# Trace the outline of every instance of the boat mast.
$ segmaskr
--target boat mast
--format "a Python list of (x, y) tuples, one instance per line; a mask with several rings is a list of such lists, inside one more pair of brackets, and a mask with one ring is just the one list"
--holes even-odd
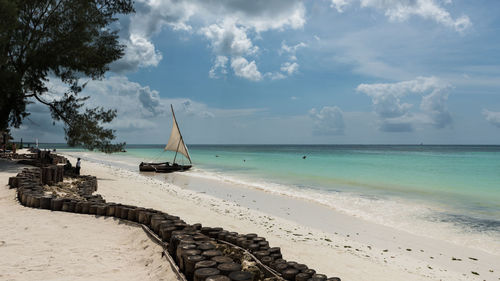
[(182, 136), (178, 143), (176, 150), (176, 151), (173, 162), (174, 164), (175, 162), (178, 151), (178, 149), (182, 139)]
[[(184, 144), (182, 134), (181, 135), (180, 130), (177, 122), (176, 119), (172, 104), (171, 105), (171, 109), (173, 116), (173, 118), (175, 122), (175, 124), (178, 130), (179, 136), (180, 134), (180, 139), (177, 146), (176, 151), (174, 158), (173, 163), (175, 163), (176, 158), (180, 144), (182, 141)], [(188, 159), (190, 162), (191, 164), (191, 161), (192, 160)]]

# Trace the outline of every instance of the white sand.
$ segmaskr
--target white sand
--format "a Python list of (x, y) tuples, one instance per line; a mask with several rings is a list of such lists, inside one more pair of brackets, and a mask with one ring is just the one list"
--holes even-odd
[[(255, 232), (267, 238), (272, 246), (280, 246), (285, 259), (304, 263), (322, 273), (332, 276), (337, 276), (347, 280), (500, 280), (500, 253), (492, 254), (468, 247), (447, 242), (446, 236), (441, 239), (433, 239), (414, 235), (359, 219), (313, 203), (288, 197), (269, 194), (263, 191), (247, 189), (243, 187), (192, 177), (187, 173), (175, 177), (169, 176), (169, 180), (177, 184), (166, 183), (163, 175), (141, 174), (103, 164), (93, 163), (86, 161), (86, 153), (70, 153), (74, 156), (81, 156), (84, 160), (82, 173), (96, 175), (99, 180), (98, 192), (108, 201), (119, 202), (158, 209), (181, 217), (189, 223), (201, 223), (207, 226), (220, 226), (228, 230), (243, 233)], [(195, 191), (185, 188), (194, 185), (204, 187)], [(216, 194), (216, 198), (207, 194)]]
[(93, 216), (28, 208), (20, 205), (16, 198), (16, 193), (14, 189), (9, 189), (6, 184), (9, 176), (14, 176), (21, 167), (0, 158), (0, 280), (176, 280), (174, 275), (167, 261), (161, 258), (161, 247), (152, 242), (140, 227), (125, 224), (111, 218), (97, 218)]

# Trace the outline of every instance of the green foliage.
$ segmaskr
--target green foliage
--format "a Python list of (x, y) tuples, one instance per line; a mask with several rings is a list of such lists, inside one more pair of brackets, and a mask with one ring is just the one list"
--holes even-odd
[[(132, 0), (95, 0), (91, 1), (71, 0), (0, 0), (0, 86), (0, 130), (10, 127), (19, 127), (25, 117), (30, 114), (26, 110), (26, 105), (31, 102), (39, 102), (49, 106), (55, 121), (64, 121), (66, 138), (69, 145), (81, 145), (89, 149), (97, 149), (107, 152), (119, 150), (123, 144), (110, 144), (114, 137), (114, 131), (103, 127), (103, 123), (110, 123), (116, 115), (116, 111), (100, 108), (84, 109), (84, 102), (87, 98), (77, 96), (83, 86), (78, 85), (79, 78), (86, 77), (97, 79), (101, 78), (109, 68), (109, 64), (123, 56), (124, 45), (119, 45), (117, 31), (110, 28), (117, 14), (133, 13)], [(68, 93), (58, 100), (45, 100), (48, 90), (45, 84), (50, 79), (58, 78), (68, 86)]]

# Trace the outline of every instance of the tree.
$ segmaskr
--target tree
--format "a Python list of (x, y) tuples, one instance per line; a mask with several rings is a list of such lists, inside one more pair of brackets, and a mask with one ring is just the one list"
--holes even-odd
[[(77, 96), (86, 85), (79, 82), (82, 78), (101, 79), (109, 68), (109, 64), (124, 56), (124, 46), (118, 43), (117, 30), (112, 28), (118, 14), (127, 14), (133, 12), (132, 0), (0, 0), (0, 131), (12, 127), (18, 128), (29, 114), (26, 108), (27, 104), (37, 102), (47, 105), (50, 109), (53, 121), (63, 121), (66, 141), (71, 146), (80, 145), (88, 149), (97, 149), (107, 152), (119, 151), (125, 143), (114, 144), (110, 143), (115, 137), (113, 130), (105, 128), (103, 124), (111, 122), (116, 115), (116, 110), (106, 110), (102, 107), (86, 108), (85, 101), (89, 98)], [(57, 100), (49, 100), (47, 96), (48, 90), (46, 84), (48, 80), (59, 79), (68, 87), (66, 93)]]

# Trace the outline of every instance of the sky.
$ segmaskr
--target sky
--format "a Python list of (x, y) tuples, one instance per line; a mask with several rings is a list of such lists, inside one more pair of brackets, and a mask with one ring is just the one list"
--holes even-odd
[[(135, 14), (120, 17), (113, 27), (119, 29), (120, 42), (126, 46), (124, 57), (113, 63), (105, 77), (97, 82), (82, 78), (82, 82), (89, 82), (82, 94), (90, 96), (88, 105), (117, 109), (118, 116), (109, 126), (116, 130), (117, 141), (131, 143), (166, 143), (172, 126), (170, 103), (174, 108), (186, 144), (500, 144), (500, 1), (496, 0), (272, 0), (135, 0)], [(31, 104), (27, 109), (32, 113), (13, 134), (16, 140), (50, 142), (65, 142), (61, 123), (53, 124), (47, 108), (39, 104)], [(65, 89), (58, 79), (50, 79), (48, 99), (57, 99)]]

